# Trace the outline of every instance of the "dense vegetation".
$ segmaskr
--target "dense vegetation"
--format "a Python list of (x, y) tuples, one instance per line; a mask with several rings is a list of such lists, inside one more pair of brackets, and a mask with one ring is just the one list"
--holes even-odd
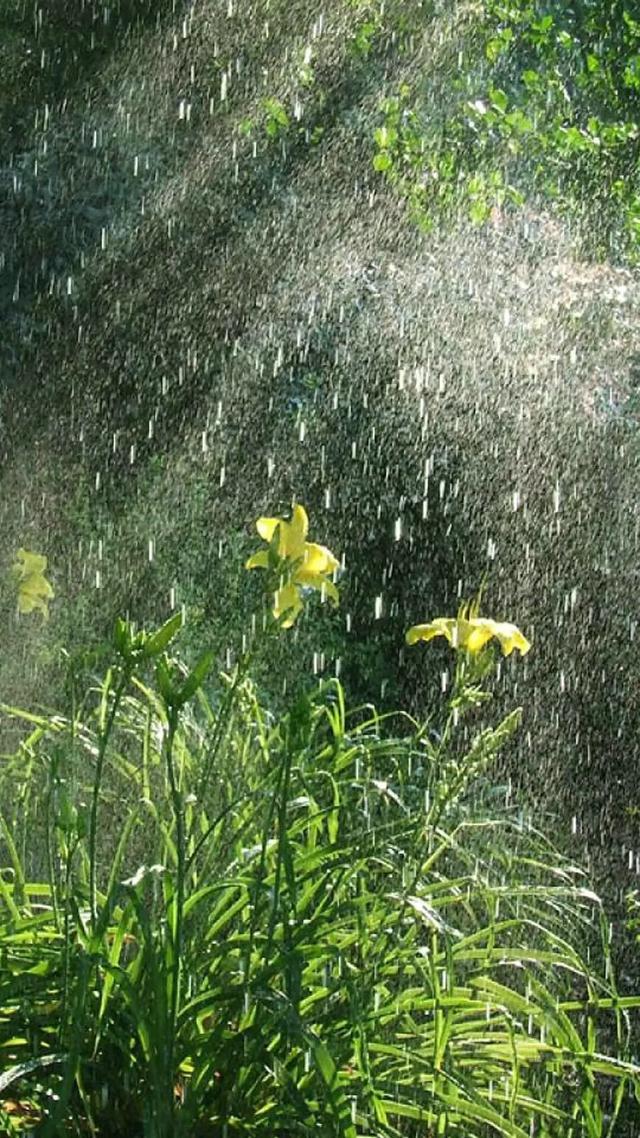
[[(268, 543), (247, 565), (266, 570), (266, 607), (251, 645), (229, 674), (210, 684), (213, 652), (186, 670), (174, 655), (180, 612), (151, 634), (118, 620), (111, 643), (101, 646), (102, 678), (88, 683), (79, 660), (70, 675), (70, 710), (46, 717), (5, 707), (4, 713), (30, 727), (3, 771), (14, 801), (0, 821), (9, 861), (0, 878), (0, 1089), (4, 1132), (168, 1138), (179, 1135), (368, 1134), (526, 1135), (601, 1138), (640, 1101), (640, 1066), (631, 1059), (630, 1014), (640, 999), (617, 992), (606, 921), (596, 894), (489, 776), (497, 755), (519, 725), (519, 709), (490, 729), (474, 726), (475, 710), (489, 700), (495, 638), (506, 656), (532, 647), (516, 626), (479, 617), (478, 603), (407, 631), (409, 645), (443, 635), (458, 656), (445, 716), (422, 724), (403, 714), (380, 716), (370, 706), (349, 710), (339, 681), (325, 682), (276, 717), (260, 704), (250, 674), (252, 658), (299, 620), (311, 589), (339, 594), (329, 575), (339, 564), (325, 547), (307, 541), (306, 513), (297, 505), (291, 521), (261, 518), (257, 527)], [(16, 570), (20, 611), (47, 611), (52, 594), (44, 559), (22, 550)]]
[(593, 228), (593, 247), (621, 252), (635, 259), (640, 230), (640, 21), (633, 5), (590, 0), (567, 3), (505, 3), (490, 1), (478, 6), (479, 14), (472, 23), (457, 78), (451, 82), (453, 98), (435, 114), (429, 76), (420, 77), (413, 85), (406, 84), (383, 104), (384, 123), (376, 132), (377, 153), (373, 163), (406, 195), (419, 222), (432, 225), (436, 211), (456, 209), (465, 203), (474, 222), (483, 223), (504, 206), (522, 207), (532, 195), (571, 213), (581, 212)]

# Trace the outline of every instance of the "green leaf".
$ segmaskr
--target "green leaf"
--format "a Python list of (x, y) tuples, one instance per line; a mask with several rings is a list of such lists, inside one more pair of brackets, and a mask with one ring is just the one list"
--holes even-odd
[(386, 152), (381, 152), (383, 153), (376, 154), (373, 159), (373, 168), (379, 172), (384, 172), (390, 169), (393, 165), (393, 161), (390, 155)]
[(175, 702), (176, 693), (172, 681), (171, 673), (169, 667), (167, 657), (163, 657), (157, 660), (156, 669), (156, 682), (161, 695), (166, 704), (170, 706)]
[(130, 642), (130, 635), (128, 622), (120, 618), (116, 618), (113, 637), (115, 646), (118, 652), (122, 655), (126, 655)]
[(201, 686), (212, 666), (215, 656), (214, 651), (207, 651), (200, 658), (188, 676), (179, 693), (179, 701), (182, 705), (189, 700)]
[(169, 644), (182, 627), (183, 623), (183, 616), (182, 612), (177, 612), (146, 640), (142, 653), (145, 658), (149, 658), (159, 655)]
[(344, 1138), (357, 1138), (357, 1132), (351, 1114), (351, 1108), (345, 1096), (337, 1069), (327, 1048), (320, 1040), (313, 1038), (311, 1042), (311, 1050), (315, 1065), (325, 1085), (330, 1105), (337, 1127), (337, 1133)]
[(636, 90), (640, 88), (640, 54), (634, 54), (628, 61), (624, 71), (624, 82), (627, 87)]
[(533, 122), (518, 108), (505, 115), (505, 120), (512, 129), (518, 133), (527, 133), (533, 129)]
[(398, 139), (398, 134), (395, 129), (384, 126), (374, 130), (374, 139), (377, 145), (382, 149), (388, 149), (396, 144)]
[(531, 26), (532, 31), (539, 33), (541, 35), (546, 35), (553, 25), (554, 21), (552, 14), (547, 14), (539, 20), (532, 23)]
[(504, 49), (503, 43), (501, 39), (497, 38), (491, 40), (486, 44), (485, 51), (486, 56), (490, 63), (494, 63)]
[(498, 110), (503, 113), (506, 111), (508, 104), (508, 98), (505, 92), (499, 88), (490, 88), (488, 95), (491, 105)]
[(13, 1066), (0, 1075), (0, 1092), (4, 1091), (14, 1082), (33, 1072), (46, 1068), (66, 1063), (68, 1059), (68, 1055), (56, 1054), (38, 1057)]

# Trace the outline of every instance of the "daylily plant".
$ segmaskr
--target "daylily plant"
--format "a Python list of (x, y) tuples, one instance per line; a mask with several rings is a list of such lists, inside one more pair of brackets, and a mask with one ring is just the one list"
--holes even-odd
[(524, 656), (532, 646), (515, 624), (478, 617), (477, 612), (478, 605), (468, 604), (462, 606), (456, 618), (436, 618), (430, 622), (413, 626), (406, 632), (406, 640), (409, 645), (443, 636), (453, 648), (464, 650), (471, 654), (478, 654), (489, 641), (495, 638), (500, 644), (504, 656), (509, 656), (515, 648)]
[(325, 546), (307, 541), (308, 527), (308, 517), (303, 505), (294, 505), (290, 522), (282, 518), (260, 517), (256, 523), (257, 532), (270, 547), (254, 553), (245, 564), (247, 569), (261, 568), (271, 571), (279, 583), (274, 593), (273, 614), (285, 629), (294, 624), (303, 607), (302, 590), (308, 588), (317, 590), (330, 597), (336, 605), (339, 600), (338, 591), (330, 576), (339, 566), (338, 560)]
[(22, 615), (36, 610), (40, 612), (45, 620), (49, 617), (48, 602), (54, 595), (54, 591), (49, 581), (43, 576), (47, 565), (47, 557), (19, 548), (16, 557), (16, 561), (12, 567), (12, 575), (17, 581), (18, 603), (18, 610)]

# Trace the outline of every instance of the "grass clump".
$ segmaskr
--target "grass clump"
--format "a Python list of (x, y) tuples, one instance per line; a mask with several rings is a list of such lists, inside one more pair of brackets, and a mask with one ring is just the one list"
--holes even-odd
[[(70, 671), (68, 707), (60, 714), (36, 714), (4, 706), (4, 715), (29, 725), (14, 754), (4, 756), (0, 889), (0, 1100), (8, 1134), (144, 1136), (331, 1135), (571, 1136), (612, 1134), (628, 1100), (640, 1094), (640, 1067), (632, 1060), (628, 1016), (640, 998), (618, 994), (609, 953), (608, 925), (580, 870), (565, 860), (488, 777), (494, 759), (518, 727), (519, 709), (494, 726), (478, 726), (476, 709), (490, 701), (491, 636), (506, 653), (531, 647), (515, 626), (480, 618), (477, 604), (464, 606), (456, 618), (414, 626), (408, 641), (444, 635), (456, 651), (456, 666), (443, 722), (349, 707), (339, 680), (324, 681), (277, 716), (262, 701), (251, 674), (255, 661), (302, 614), (311, 587), (339, 598), (331, 575), (339, 563), (326, 548), (307, 541), (308, 520), (298, 505), (291, 520), (259, 519), (258, 530), (269, 546), (247, 564), (266, 570), (266, 604), (259, 630), (236, 665), (213, 680), (213, 652), (187, 668), (174, 649), (184, 618), (178, 613), (152, 634), (118, 620), (111, 643)], [(593, 927), (603, 933), (600, 962), (593, 950)]]

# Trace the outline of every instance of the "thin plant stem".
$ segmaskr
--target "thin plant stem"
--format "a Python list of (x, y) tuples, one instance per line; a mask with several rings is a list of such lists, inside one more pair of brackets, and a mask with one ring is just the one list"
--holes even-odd
[(280, 800), (280, 792), (283, 776), (284, 764), (281, 764), (277, 774), (276, 786), (270, 802), (267, 817), (264, 823), (261, 846), (260, 858), (253, 893), (251, 913), (252, 912), (244, 964), (244, 982), (248, 984), (251, 960), (259, 916), (259, 900), (260, 888), (265, 875), (267, 847), (274, 815)]
[(49, 764), (49, 774), (45, 804), (45, 851), (53, 916), (56, 928), (60, 930), (60, 917), (58, 907), (58, 891), (55, 871), (52, 838), (52, 809), (53, 787), (53, 773)]
[(89, 898), (92, 921), (94, 928), (97, 920), (97, 891), (96, 876), (97, 872), (96, 857), (97, 827), (99, 798), (105, 759), (110, 736), (119, 706), (130, 677), (129, 669), (125, 669), (120, 676), (106, 720), (104, 728), (100, 731), (98, 753), (92, 795), (88, 837), (89, 855)]
[[(165, 750), (166, 765), (176, 829), (176, 850), (177, 864), (173, 927), (172, 931), (173, 947), (171, 996), (169, 1014), (169, 1037), (167, 1043), (167, 1064), (169, 1076), (170, 1090), (173, 1097), (173, 1086), (175, 1050), (175, 1041), (179, 1008), (182, 966), (182, 944), (185, 890), (186, 848), (185, 824), (182, 798), (176, 775), (174, 756), (174, 746), (179, 714), (176, 708), (172, 707), (169, 713), (169, 722)], [(171, 1115), (174, 1109), (172, 1096), (171, 1105)]]
[(218, 713), (212, 742), (206, 757), (206, 763), (197, 790), (198, 799), (203, 802), (208, 785), (229, 720), (229, 716), (239, 687), (247, 673), (253, 657), (253, 652), (246, 652), (236, 666), (232, 681), (224, 696)]
[(65, 1030), (68, 1012), (69, 998), (70, 959), (71, 945), (71, 917), (69, 900), (71, 892), (73, 851), (68, 850), (65, 866), (64, 928), (63, 973), (63, 986), (62, 1003), (59, 1028), (59, 1043), (63, 1044), (63, 1034)]
[(285, 749), (278, 799), (278, 853), (274, 879), (273, 902), (267, 937), (267, 943), (264, 957), (268, 957), (276, 930), (284, 855), (284, 849), (287, 839), (287, 812), (291, 772), (291, 749), (289, 745)]

